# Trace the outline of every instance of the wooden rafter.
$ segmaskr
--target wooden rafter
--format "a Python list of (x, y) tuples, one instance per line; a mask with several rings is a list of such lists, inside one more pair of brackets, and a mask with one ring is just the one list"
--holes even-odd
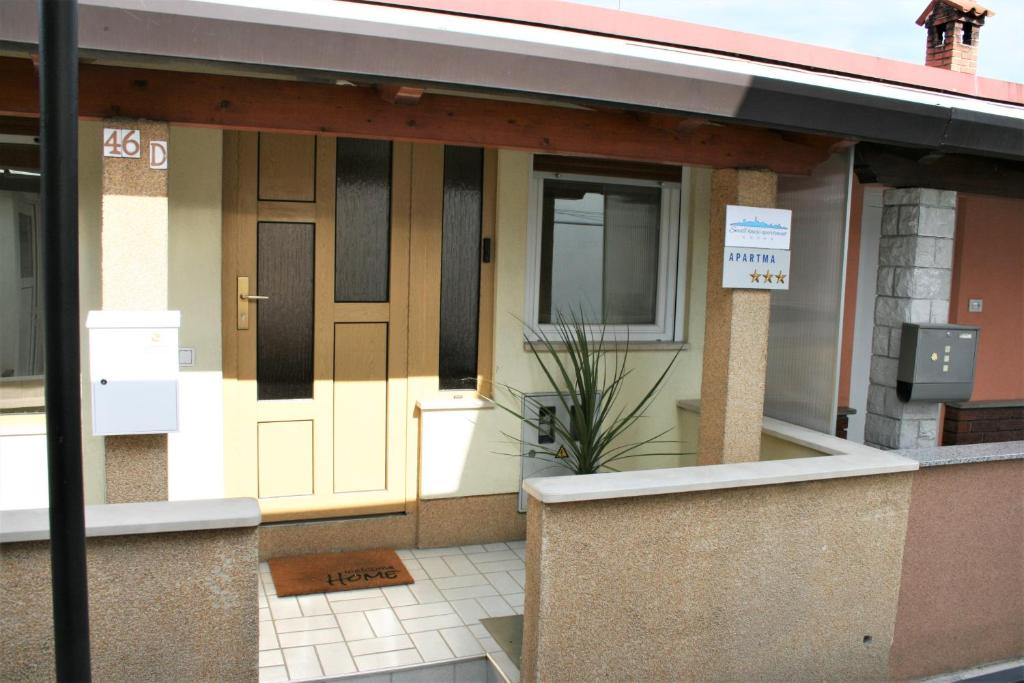
[[(136, 118), (168, 121), (172, 123), (233, 129), (333, 135), (503, 148), (547, 153), (597, 156), (627, 160), (728, 168), (767, 168), (781, 173), (806, 174), (827, 158), (836, 138), (774, 131), (734, 125), (690, 124), (685, 116), (677, 127), (660, 115), (656, 124), (629, 111), (599, 111), (425, 93), (414, 108), (387, 103), (373, 87), (343, 87), (327, 84), (81, 64), (79, 114), (85, 118)], [(38, 116), (37, 78), (28, 59), (0, 58), (0, 115)]]

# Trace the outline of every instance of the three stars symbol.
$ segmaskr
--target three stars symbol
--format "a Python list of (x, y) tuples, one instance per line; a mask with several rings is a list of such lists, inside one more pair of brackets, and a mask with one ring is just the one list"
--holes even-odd
[(762, 277), (766, 283), (770, 284), (774, 281), (780, 284), (784, 284), (786, 275), (781, 270), (776, 274), (772, 274), (770, 270), (763, 274), (759, 273), (759, 271), (755, 269), (755, 271), (750, 274), (751, 282), (761, 282)]

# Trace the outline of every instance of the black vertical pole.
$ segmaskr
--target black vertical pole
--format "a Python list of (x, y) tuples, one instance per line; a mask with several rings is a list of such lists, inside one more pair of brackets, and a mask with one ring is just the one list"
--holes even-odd
[(51, 559), (56, 675), (58, 681), (91, 681), (86, 562), (80, 399), (78, 249), (78, 150), (78, 121), (77, 0), (40, 0), (40, 85), (43, 245), (46, 427), (48, 452)]

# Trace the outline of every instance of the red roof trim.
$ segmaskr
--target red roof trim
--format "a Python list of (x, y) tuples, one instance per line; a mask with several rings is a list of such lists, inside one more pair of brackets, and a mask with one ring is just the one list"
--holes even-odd
[(674, 20), (553, 0), (353, 0), (364, 3), (416, 9), (564, 29), (739, 56), (880, 81), (1016, 104), (1024, 104), (1024, 84), (980, 77), (926, 66), (763, 36), (751, 41), (751, 34)]

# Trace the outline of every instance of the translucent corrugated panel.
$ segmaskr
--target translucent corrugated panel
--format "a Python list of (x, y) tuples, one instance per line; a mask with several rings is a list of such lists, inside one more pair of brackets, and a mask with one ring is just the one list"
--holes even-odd
[(272, 400), (312, 398), (313, 378), (313, 287), (314, 265), (314, 225), (305, 223), (284, 223), (260, 222), (257, 234), (257, 295), (269, 297), (258, 302), (257, 325), (257, 394), (259, 400)]
[(848, 199), (850, 184), (850, 155), (836, 154), (808, 177), (779, 176), (777, 206), (793, 210), (790, 290), (772, 291), (765, 402), (765, 415), (827, 433), (834, 433), (835, 422), (847, 234)]
[(440, 389), (475, 389), (477, 381), (477, 363), (480, 269), (480, 248), (482, 217), (483, 150), (478, 148), (447, 146), (445, 150), (443, 188), (443, 221), (441, 267), (439, 376)]
[(391, 172), (392, 143), (385, 141), (338, 138), (337, 145), (336, 232), (335, 241), (335, 301), (340, 302), (387, 302), (389, 294)]

